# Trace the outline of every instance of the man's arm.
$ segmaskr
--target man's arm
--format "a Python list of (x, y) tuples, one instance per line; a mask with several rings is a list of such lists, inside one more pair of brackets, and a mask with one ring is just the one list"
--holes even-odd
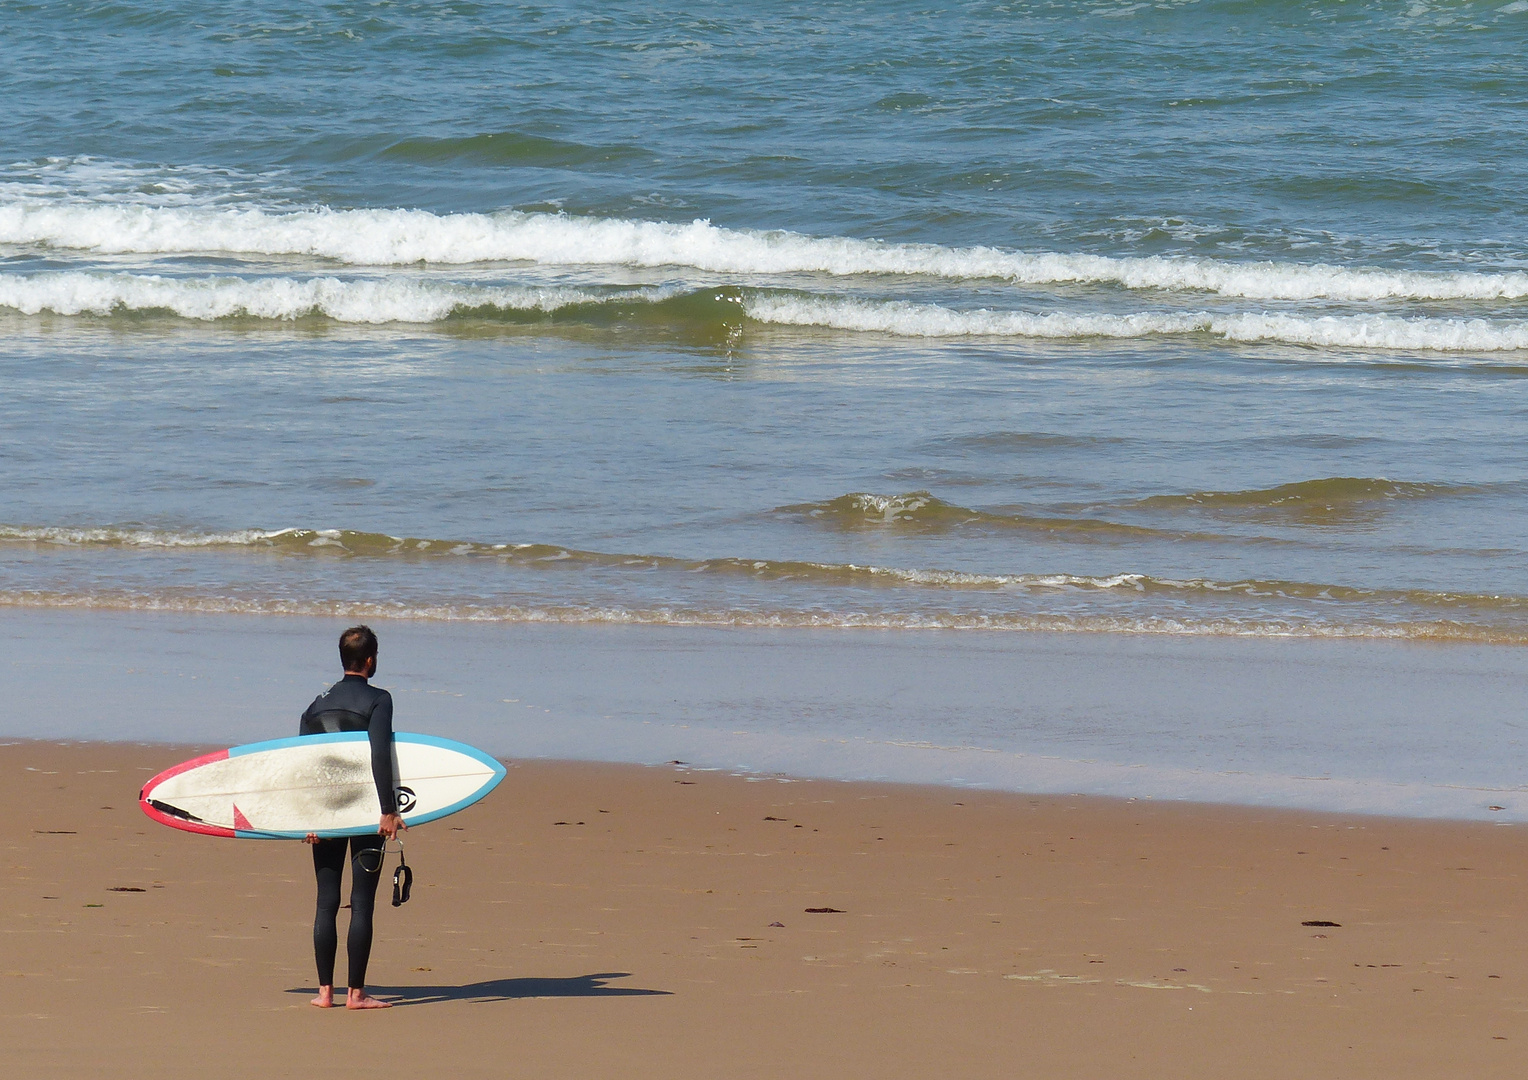
[(391, 840), (401, 828), (406, 828), (397, 812), (393, 764), (392, 698), (386, 691), (382, 691), (369, 719), (368, 732), (374, 782), (377, 789), (381, 814), (379, 831)]

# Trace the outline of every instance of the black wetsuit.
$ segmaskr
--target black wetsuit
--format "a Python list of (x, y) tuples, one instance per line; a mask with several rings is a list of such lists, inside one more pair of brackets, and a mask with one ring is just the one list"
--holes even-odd
[[(392, 699), (387, 691), (371, 686), (362, 675), (348, 674), (311, 704), (301, 718), (299, 735), (365, 730), (369, 735), (373, 776), (382, 815), (396, 812), (392, 754)], [(348, 838), (352, 867), (351, 916), (347, 940), (349, 988), (363, 989), (373, 934), (372, 920), (382, 859), (383, 837), (379, 834)], [(317, 888), (317, 908), (314, 926), (314, 947), (320, 985), (332, 985), (338, 939), (336, 925), (347, 845), (346, 838), (324, 839), (312, 846)]]

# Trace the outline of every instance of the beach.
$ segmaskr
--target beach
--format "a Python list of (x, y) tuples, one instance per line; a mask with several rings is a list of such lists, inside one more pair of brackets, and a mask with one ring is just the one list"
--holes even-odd
[(482, 804), (406, 835), (414, 898), (399, 909), (380, 904), (371, 987), (397, 1007), (374, 1015), (312, 1009), (309, 857), (299, 843), (212, 840), (155, 826), (134, 805), (140, 782), (197, 747), (16, 742), (0, 747), (7, 835), (0, 1010), (10, 1068), (29, 1077), (124, 1075), (259, 1077), (322, 1069), (327, 1075), (534, 1076), (1075, 1077), (1509, 1076), (1518, 1074), (1528, 1002), (1523, 904), (1528, 840), (1521, 827), (731, 775), (678, 767), (511, 761), (507, 781)]
[[(0, 8), (0, 625), (0, 801), (11, 822), (0, 902), (0, 1059), (23, 1077), (347, 1074), (587, 1077), (1440, 1077), (1509, 1075), (1528, 1011), (1522, 918), (1528, 667), (1528, 238), (1519, 61), (1528, 45), (1528, 1), (1385, 4), (1220, 0), (845, 5), (582, 3), (57, 3)], [(396, 731), (464, 742), (510, 768), (489, 799), (408, 835), (415, 898), (382, 910), (372, 987), (398, 1007), (367, 1017), (310, 1009), (312, 873), (297, 844), (181, 836), (134, 808), (141, 781), (199, 751), (296, 736), (301, 710), (341, 674), (335, 642), (356, 623), (375, 629)]]

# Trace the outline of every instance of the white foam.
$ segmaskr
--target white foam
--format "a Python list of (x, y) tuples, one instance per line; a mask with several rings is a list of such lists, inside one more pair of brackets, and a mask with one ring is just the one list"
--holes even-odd
[[(1331, 347), (1478, 353), (1528, 349), (1528, 322), (1364, 314), (1306, 316), (1286, 313), (1171, 311), (1120, 314), (955, 309), (932, 304), (760, 292), (743, 298), (742, 310), (750, 318), (764, 323), (932, 338), (971, 336), (1044, 339), (1129, 338), (1205, 334), (1240, 342), (1262, 341)], [(108, 315), (122, 311), (168, 311), (186, 319), (209, 320), (239, 316), (287, 320), (316, 315), (351, 324), (434, 323), (462, 310), (489, 308), (501, 311), (555, 311), (572, 305), (617, 302), (655, 303), (676, 295), (673, 289), (641, 289), (601, 292), (561, 287), (500, 287), (416, 278), (343, 279), (336, 277), (175, 277), (124, 272), (54, 271), (31, 274), (0, 274), (0, 306), (27, 314)]]
[(39, 526), (0, 526), (0, 542), (43, 544), (65, 546), (113, 546), (151, 548), (200, 548), (255, 545), (294, 531), (290, 529), (274, 530), (248, 529), (209, 533), (189, 533), (140, 528)]
[(1238, 342), (1264, 341), (1335, 347), (1454, 352), (1489, 352), (1528, 349), (1528, 323), (1429, 317), (1408, 318), (1379, 314), (1305, 316), (1280, 313), (1147, 312), (1125, 314), (962, 310), (905, 301), (876, 302), (853, 299), (772, 294), (748, 297), (743, 308), (756, 321), (918, 337), (988, 336), (1050, 339), (1089, 338), (1123, 339), (1203, 333)]
[(360, 620), (376, 618), (426, 622), (759, 629), (971, 631), (1014, 633), (1106, 634), (1149, 637), (1430, 641), (1524, 645), (1523, 633), (1448, 621), (1327, 623), (1273, 618), (1134, 616), (952, 612), (935, 613), (797, 610), (701, 609), (677, 607), (636, 608), (588, 605), (523, 605), (449, 601), (374, 601), (121, 591), (66, 592), (0, 589), (0, 608), (162, 612), (167, 613), (318, 617)]
[(931, 501), (932, 497), (925, 493), (919, 493), (903, 495), (881, 495), (870, 493), (855, 493), (851, 498), (853, 506), (868, 517), (879, 518), (886, 523), (891, 523), (900, 519), (913, 517)]
[(383, 209), (281, 211), (199, 206), (146, 206), (22, 198), (0, 203), (0, 244), (36, 245), (114, 254), (227, 253), (316, 256), (356, 265), (456, 264), (522, 260), (545, 265), (679, 266), (732, 274), (918, 275), (950, 280), (997, 279), (1021, 284), (1102, 283), (1133, 289), (1194, 290), (1250, 299), (1329, 299), (1357, 301), (1397, 298), (1436, 300), (1496, 300), (1528, 297), (1528, 272), (1433, 272), (1275, 262), (1238, 263), (1212, 259), (1150, 256), (1126, 257), (882, 242), (844, 237), (813, 237), (790, 232), (722, 229), (700, 219), (686, 224), (514, 212), (439, 215), (421, 210)]
[[(268, 547), (274, 540), (304, 541), (308, 547), (344, 546), (345, 534), (342, 530), (297, 528), (232, 530), (206, 533), (128, 527), (0, 526), (0, 543), (38, 544), (51, 546), (159, 549)], [(916, 585), (981, 589), (1026, 588), (1044, 590), (1070, 589), (1143, 591), (1149, 586), (1177, 589), (1211, 588), (1220, 591), (1234, 590), (1247, 583), (1157, 580), (1133, 573), (1098, 576), (1059, 574), (991, 574), (854, 564), (807, 563), (802, 565), (829, 572), (846, 572)], [(515, 544), (486, 545), (412, 539), (410, 551), (418, 553), (438, 544), (442, 555), (490, 553), (510, 559), (533, 545)], [(633, 558), (646, 562), (652, 556), (607, 556), (580, 552), (596, 559)], [(692, 571), (721, 563), (676, 563)], [(405, 538), (388, 535), (384, 538), (397, 544), (405, 544)], [(574, 553), (563, 550), (559, 560), (575, 559)], [(771, 565), (765, 560), (749, 564), (756, 569)], [(351, 534), (380, 538), (384, 534)]]
[(653, 300), (666, 295), (657, 291), (597, 294), (576, 289), (492, 287), (394, 278), (349, 280), (332, 277), (217, 277), (183, 278), (121, 272), (59, 271), (29, 275), (0, 274), (0, 305), (27, 314), (108, 315), (118, 311), (167, 310), (184, 318), (202, 320), (241, 316), (275, 319), (292, 319), (317, 314), (345, 323), (432, 323), (459, 309), (487, 306), (502, 310), (551, 311), (574, 304), (595, 303), (619, 297)]
[(251, 173), (225, 166), (131, 162), (88, 156), (46, 158), (0, 164), (0, 205), (14, 202), (66, 204), (202, 207), (255, 206), (268, 210), (303, 208), (291, 199), (299, 193), (280, 172)]

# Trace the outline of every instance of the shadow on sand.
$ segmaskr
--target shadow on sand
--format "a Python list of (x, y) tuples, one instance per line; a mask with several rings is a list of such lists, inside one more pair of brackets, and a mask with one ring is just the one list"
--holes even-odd
[[(669, 991), (606, 985), (609, 980), (630, 977), (627, 972), (608, 972), (565, 978), (509, 978), (483, 981), (460, 985), (420, 985), (406, 986), (368, 985), (369, 992), (398, 1006), (431, 1004), (451, 1001), (492, 1002), (520, 999), (580, 997), (669, 996)], [(288, 989), (288, 993), (310, 995), (316, 994), (316, 987)]]

